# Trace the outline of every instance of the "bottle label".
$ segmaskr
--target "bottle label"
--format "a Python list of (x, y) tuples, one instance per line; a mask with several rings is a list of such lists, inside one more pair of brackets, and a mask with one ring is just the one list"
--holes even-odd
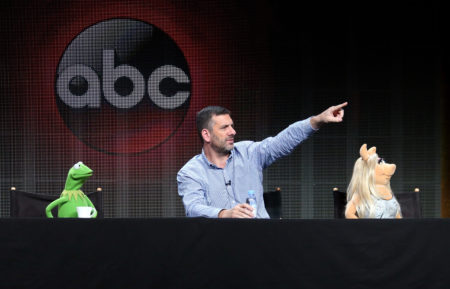
[(248, 199), (248, 201), (249, 205), (253, 207), (253, 212), (252, 212), (255, 218), (257, 214), (257, 203), (255, 199), (250, 199), (252, 198)]

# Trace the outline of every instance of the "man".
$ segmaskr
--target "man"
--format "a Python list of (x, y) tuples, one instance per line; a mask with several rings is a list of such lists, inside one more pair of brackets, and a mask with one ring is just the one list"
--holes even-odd
[[(291, 125), (276, 136), (267, 138), (260, 142), (246, 141), (234, 143), (235, 130), (230, 111), (222, 107), (216, 106), (208, 106), (197, 113), (196, 123), (198, 132), (203, 143), (202, 153), (189, 160), (177, 174), (178, 194), (182, 197), (187, 217), (234, 218), (270, 218), (264, 206), (262, 180), (263, 176), (262, 170), (281, 157), (290, 154), (294, 148), (316, 131), (325, 123), (343, 121), (345, 103), (331, 107), (317, 115)], [(249, 190), (255, 191), (257, 202), (257, 211), (253, 212), (252, 207), (245, 202)]]

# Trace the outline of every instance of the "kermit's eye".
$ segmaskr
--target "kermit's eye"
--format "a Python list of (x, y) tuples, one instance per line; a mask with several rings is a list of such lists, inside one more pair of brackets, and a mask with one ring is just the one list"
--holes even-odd
[(79, 169), (80, 167), (80, 163), (78, 163), (74, 165), (75, 170), (76, 169)]
[(382, 164), (383, 163), (384, 165), (385, 162), (383, 158), (379, 158), (378, 160), (378, 164)]

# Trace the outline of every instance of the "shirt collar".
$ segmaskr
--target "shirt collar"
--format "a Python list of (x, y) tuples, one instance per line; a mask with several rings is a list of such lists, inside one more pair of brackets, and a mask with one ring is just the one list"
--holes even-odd
[[(218, 168), (217, 166), (209, 161), (204, 152), (204, 150), (202, 147), (202, 152), (201, 154), (203, 159), (206, 164), (210, 167)], [(234, 153), (234, 147), (230, 152), (230, 154), (227, 160), (227, 165), (230, 162), (233, 157)]]

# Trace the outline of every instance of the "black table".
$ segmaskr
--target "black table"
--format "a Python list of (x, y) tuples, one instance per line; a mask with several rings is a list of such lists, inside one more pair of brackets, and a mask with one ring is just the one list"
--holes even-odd
[(450, 288), (450, 221), (446, 219), (362, 220), (229, 220), (175, 218), (167, 219), (0, 219), (0, 288), (238, 288), (396, 288)]

